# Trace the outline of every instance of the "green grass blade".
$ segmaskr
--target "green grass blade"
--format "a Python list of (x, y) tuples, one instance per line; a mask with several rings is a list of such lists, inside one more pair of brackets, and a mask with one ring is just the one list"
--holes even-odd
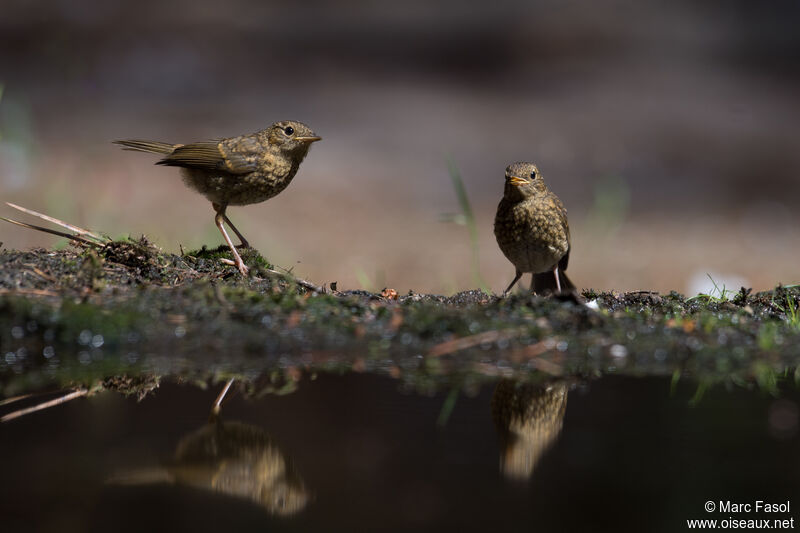
[(465, 224), (468, 228), (472, 257), (472, 270), (473, 280), (483, 292), (490, 293), (488, 286), (480, 273), (478, 234), (477, 226), (471, 204), (459, 170), (454, 161), (448, 158), (447, 164), (453, 186), (461, 209)]

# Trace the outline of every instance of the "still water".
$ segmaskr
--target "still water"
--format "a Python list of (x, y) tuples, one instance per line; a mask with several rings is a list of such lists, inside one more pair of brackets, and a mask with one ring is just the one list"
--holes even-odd
[[(248, 398), (234, 391), (226, 400), (219, 421), (209, 424), (209, 409), (219, 391), (166, 383), (141, 402), (113, 393), (103, 393), (21, 418), (0, 427), (2, 531), (354, 531), (465, 530), (479, 531), (686, 531), (688, 519), (793, 519), (800, 508), (800, 443), (797, 430), (800, 395), (794, 385), (784, 387), (779, 398), (738, 387), (711, 386), (698, 401), (691, 401), (698, 387), (685, 381), (672, 390), (670, 379), (609, 376), (583, 383), (517, 386), (509, 381), (486, 387), (469, 396), (459, 395), (448, 417), (441, 416), (449, 390), (429, 397), (402, 390), (398, 380), (366, 374), (322, 375), (313, 380), (303, 378), (294, 394)], [(705, 511), (708, 501), (718, 506), (727, 502), (789, 502), (789, 510), (776, 513)]]

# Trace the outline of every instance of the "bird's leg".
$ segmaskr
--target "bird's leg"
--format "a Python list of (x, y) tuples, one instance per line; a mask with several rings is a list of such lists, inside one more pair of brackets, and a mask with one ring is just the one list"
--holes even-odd
[(211, 205), (216, 209), (215, 222), (218, 228), (222, 234), (224, 239), (230, 248), (234, 258), (234, 263), (243, 276), (247, 276), (249, 268), (244, 263), (236, 248), (233, 244), (224, 227), (223, 222), (225, 219), (225, 207), (215, 203)]
[(557, 293), (561, 293), (562, 291), (560, 282), (560, 278), (558, 269), (558, 265), (556, 264), (553, 269), (553, 273), (554, 273), (557, 290)]
[(503, 292), (503, 296), (507, 296), (506, 295), (512, 288), (522, 276), (522, 272), (518, 270), (517, 269), (515, 277), (506, 290)]
[(235, 233), (241, 241), (240, 247), (245, 248), (250, 248), (248, 241), (244, 237), (233, 224), (226, 214), (223, 213), (223, 217), (225, 222)]
[(217, 419), (221, 410), (222, 403), (226, 396), (230, 388), (234, 381), (234, 378), (232, 378), (227, 381), (225, 385), (213, 404), (211, 412), (209, 418), (209, 422), (216, 422)]

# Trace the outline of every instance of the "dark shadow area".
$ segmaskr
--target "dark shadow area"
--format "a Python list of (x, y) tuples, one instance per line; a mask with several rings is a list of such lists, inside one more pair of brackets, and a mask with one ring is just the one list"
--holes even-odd
[[(309, 497), (307, 505), (289, 516), (272, 516), (263, 507), (229, 495), (167, 482), (124, 486), (107, 481), (116, 472), (172, 462), (177, 443), (204, 425), (217, 391), (167, 384), (140, 403), (108, 393), (30, 416), (3, 427), (0, 449), (4, 462), (1, 505), (5, 531), (59, 530), (64, 531), (136, 531), (162, 529), (206, 531), (266, 529), (283, 531), (424, 530), (517, 531), (522, 527), (548, 531), (676, 531), (685, 528), (685, 519), (726, 517), (703, 511), (706, 500), (796, 502), (800, 461), (797, 430), (798, 390), (784, 387), (779, 398), (738, 388), (713, 387), (692, 407), (695, 384), (682, 381), (671, 395), (669, 378), (608, 377), (570, 387), (560, 435), (554, 436), (527, 479), (510, 479), (500, 471), (504, 434), (495, 430), (491, 406), (494, 387), (485, 387), (470, 397), (460, 396), (444, 426), (436, 426), (447, 392), (427, 397), (400, 391), (397, 380), (354, 374), (303, 380), (295, 393), (252, 400), (235, 393), (224, 403), (222, 417), (268, 435), (297, 469)], [(566, 389), (544, 383), (547, 395), (516, 385), (526, 398), (553, 398)], [(561, 412), (561, 400), (548, 402)]]

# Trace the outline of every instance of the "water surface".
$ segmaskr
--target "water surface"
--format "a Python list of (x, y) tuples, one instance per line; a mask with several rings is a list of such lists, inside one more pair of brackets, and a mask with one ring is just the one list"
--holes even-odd
[[(352, 373), (304, 378), (294, 394), (248, 398), (234, 388), (216, 425), (209, 425), (209, 409), (219, 390), (166, 383), (142, 401), (107, 392), (25, 417), (0, 427), (0, 453), (3, 459), (1, 509), (3, 531), (138, 531), (158, 529), (206, 531), (266, 530), (279, 531), (392, 531), (457, 529), (499, 531), (683, 531), (691, 518), (725, 518), (731, 514), (703, 511), (705, 501), (776, 501), (800, 505), (800, 450), (797, 432), (799, 393), (794, 387), (784, 387), (780, 398), (734, 386), (709, 388), (698, 401), (696, 384), (683, 381), (672, 391), (670, 379), (608, 376), (589, 382), (520, 387), (505, 382), (504, 396), (491, 385), (469, 395), (459, 394), (449, 416), (442, 412), (451, 391), (421, 396), (388, 377)], [(792, 518), (793, 509), (770, 518)], [(741, 514), (735, 518), (755, 518), (767, 515)]]

